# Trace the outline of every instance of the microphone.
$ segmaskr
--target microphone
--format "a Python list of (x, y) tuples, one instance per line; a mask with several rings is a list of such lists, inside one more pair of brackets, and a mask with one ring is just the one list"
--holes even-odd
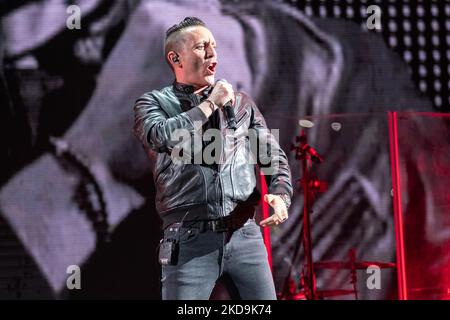
[(310, 154), (310, 156), (313, 161), (317, 163), (322, 163), (323, 161), (323, 157), (318, 154), (315, 149), (310, 146), (309, 144), (305, 144), (303, 147), (303, 150)]
[(302, 151), (310, 155), (312, 161), (316, 162), (317, 163), (322, 163), (324, 160), (324, 158), (316, 152), (316, 150), (307, 143), (307, 139), (305, 134), (305, 130), (303, 129), (301, 133), (302, 134), (295, 139), (299, 142), (300, 142), (300, 146)]
[[(232, 101), (231, 100), (224, 104), (223, 109), (224, 114), (225, 112), (225, 117), (227, 121), (227, 124), (228, 128), (233, 129), (233, 130), (236, 129), (236, 120), (234, 110), (232, 105)], [(221, 79), (217, 81), (222, 81), (226, 83), (228, 83), (225, 79)]]
[(230, 129), (236, 129), (236, 123), (235, 114), (232, 105), (231, 101), (230, 99), (223, 107), (224, 112), (227, 120), (227, 124)]

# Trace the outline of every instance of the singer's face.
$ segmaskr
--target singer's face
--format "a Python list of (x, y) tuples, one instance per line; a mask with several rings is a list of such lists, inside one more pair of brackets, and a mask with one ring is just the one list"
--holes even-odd
[(214, 85), (216, 68), (217, 64), (216, 44), (215, 40), (211, 32), (207, 28), (200, 26), (196, 26), (185, 31), (184, 37), (183, 48), (180, 54), (180, 59), (183, 67), (179, 69), (181, 82), (192, 85), (197, 88), (200, 88), (209, 85)]

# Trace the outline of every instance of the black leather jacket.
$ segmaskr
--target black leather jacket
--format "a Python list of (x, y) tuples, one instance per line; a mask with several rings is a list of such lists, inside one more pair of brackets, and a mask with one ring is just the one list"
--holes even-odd
[[(252, 100), (245, 93), (237, 92), (234, 108), (237, 124), (233, 139), (224, 139), (230, 133), (226, 129), (227, 123), (222, 111), (216, 110), (208, 119), (197, 106), (209, 95), (212, 87), (206, 89), (201, 96), (193, 93), (193, 87), (174, 82), (172, 86), (146, 93), (137, 100), (134, 107), (135, 121), (134, 132), (143, 145), (150, 159), (154, 182), (156, 187), (156, 207), (165, 225), (181, 220), (189, 213), (185, 220), (217, 218), (228, 215), (240, 204), (256, 206), (260, 198), (256, 185), (255, 164), (249, 163), (249, 129), (253, 128), (259, 139), (260, 135), (265, 137), (265, 143), (273, 146), (275, 152), (266, 153), (274, 166), (273, 174), (266, 176), (270, 194), (285, 194), (292, 198), (291, 175), (286, 156), (276, 141), (262, 134), (267, 128), (264, 118)], [(171, 135), (176, 129), (186, 129), (192, 133), (197, 130), (204, 132), (210, 128), (219, 128), (222, 136), (221, 151), (223, 155), (219, 163), (207, 164), (203, 162), (199, 164), (185, 163), (178, 164), (172, 160), (171, 153), (179, 141), (174, 141)], [(260, 156), (257, 163), (262, 167)], [(209, 144), (204, 141), (203, 148)]]

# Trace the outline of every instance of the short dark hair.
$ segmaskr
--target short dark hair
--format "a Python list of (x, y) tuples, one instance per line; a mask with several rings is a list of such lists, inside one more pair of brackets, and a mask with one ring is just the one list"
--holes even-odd
[(206, 27), (206, 24), (200, 19), (196, 17), (186, 17), (179, 23), (174, 25), (167, 30), (164, 43), (164, 56), (167, 63), (173, 72), (173, 68), (170, 62), (167, 58), (167, 54), (171, 51), (175, 51), (177, 47), (177, 39), (176, 35), (180, 33), (183, 30), (189, 27), (198, 26)]
[(204, 22), (200, 19), (196, 17), (185, 17), (184, 20), (179, 23), (174, 25), (167, 30), (166, 33), (166, 39), (172, 34), (188, 27), (195, 26), (206, 26)]

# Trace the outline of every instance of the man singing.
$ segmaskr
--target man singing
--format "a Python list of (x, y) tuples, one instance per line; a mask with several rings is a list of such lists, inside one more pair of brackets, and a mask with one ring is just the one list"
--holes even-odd
[[(241, 299), (276, 299), (275, 289), (260, 229), (254, 220), (255, 209), (260, 197), (256, 187), (255, 162), (261, 168), (271, 166), (271, 173), (267, 177), (269, 192), (263, 199), (273, 208), (273, 215), (260, 222), (261, 226), (277, 225), (287, 219), (292, 193), (291, 175), (286, 156), (272, 136), (268, 138), (265, 120), (255, 104), (245, 93), (235, 91), (225, 80), (214, 82), (218, 62), (215, 39), (200, 18), (188, 17), (167, 30), (165, 41), (165, 57), (176, 77), (173, 85), (146, 93), (136, 101), (134, 108), (135, 116), (135, 134), (141, 142), (150, 159), (156, 191), (156, 207), (163, 221), (164, 235), (159, 247), (159, 261), (162, 266), (162, 299), (209, 299), (217, 279), (226, 274), (232, 281)], [(177, 161), (175, 155), (192, 155), (198, 145), (188, 148), (185, 142), (180, 149), (180, 139), (176, 132), (187, 132), (191, 135), (208, 132), (212, 129), (219, 133), (221, 139), (207, 138), (198, 140), (192, 139), (193, 144), (200, 143), (200, 154), (213, 144), (221, 146), (213, 152), (214, 161)], [(256, 151), (256, 161), (252, 162), (247, 150), (253, 150), (249, 132), (255, 132), (258, 141), (268, 145), (265, 156)], [(233, 114), (224, 112), (224, 106), (231, 103)]]

